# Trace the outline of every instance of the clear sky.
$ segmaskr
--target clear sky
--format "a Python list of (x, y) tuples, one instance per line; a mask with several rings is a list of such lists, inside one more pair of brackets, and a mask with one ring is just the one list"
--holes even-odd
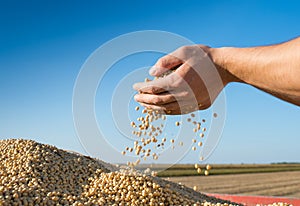
[[(0, 1), (0, 138), (23, 137), (55, 145), (61, 148), (84, 152), (75, 132), (72, 115), (72, 98), (75, 81), (82, 65), (92, 52), (104, 43), (120, 35), (130, 32), (142, 30), (161, 30), (175, 33), (185, 37), (196, 43), (206, 44), (213, 47), (228, 46), (244, 47), (269, 44), (282, 42), (298, 36), (300, 31), (300, 1), (269, 1), (265, 0), (241, 1), (188, 1), (180, 3), (166, 0), (164, 1)], [(222, 137), (218, 147), (208, 161), (216, 163), (262, 163), (286, 161), (300, 161), (300, 137), (299, 130), (300, 108), (277, 99), (250, 86), (239, 84), (231, 84), (225, 89), (227, 102), (226, 107), (227, 116)], [(137, 62), (136, 67), (132, 68), (133, 63), (124, 62), (126, 72), (136, 68), (153, 64), (160, 55), (143, 55)], [(191, 153), (183, 161), (188, 162), (195, 162), (195, 157)], [(108, 90), (113, 90), (113, 84), (106, 83)], [(108, 82), (117, 81), (112, 74)], [(96, 113), (102, 110), (96, 107)]]

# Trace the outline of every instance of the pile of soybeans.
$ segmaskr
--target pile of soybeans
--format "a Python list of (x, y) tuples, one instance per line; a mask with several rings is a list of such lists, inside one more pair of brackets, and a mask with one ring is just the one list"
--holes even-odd
[(31, 140), (17, 139), (11, 139), (7, 140), (0, 140), (0, 205), (85, 205), (189, 205), (235, 205), (232, 203), (204, 195), (182, 185), (177, 184), (141, 173), (129, 168), (118, 168), (102, 161), (78, 154), (62, 150), (50, 145), (41, 144)]

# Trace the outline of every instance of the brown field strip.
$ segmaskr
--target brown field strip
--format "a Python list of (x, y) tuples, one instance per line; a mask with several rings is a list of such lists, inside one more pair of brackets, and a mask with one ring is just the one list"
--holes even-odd
[(278, 196), (289, 197), (293, 197), (300, 198), (300, 171), (292, 171), (290, 172), (262, 173), (246, 174), (217, 175), (213, 176), (201, 176), (173, 177), (169, 178), (170, 180), (178, 183), (179, 182), (189, 187), (197, 186), (199, 191), (204, 192), (210, 193), (231, 194), (254, 195)]

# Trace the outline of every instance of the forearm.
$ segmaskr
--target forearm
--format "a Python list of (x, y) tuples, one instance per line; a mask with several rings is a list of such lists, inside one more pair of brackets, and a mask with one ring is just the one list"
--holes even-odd
[(227, 82), (240, 81), (257, 87), (280, 98), (295, 104), (300, 105), (300, 38), (298, 38), (288, 42), (276, 45), (260, 47), (244, 48), (236, 48), (228, 47), (213, 49), (211, 49), (211, 56), (215, 64), (220, 68), (224, 70), (228, 73)]

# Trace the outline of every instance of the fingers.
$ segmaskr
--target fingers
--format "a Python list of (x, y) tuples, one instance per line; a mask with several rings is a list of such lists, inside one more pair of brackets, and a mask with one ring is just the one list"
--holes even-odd
[(164, 93), (166, 94), (157, 95), (149, 94), (138, 94), (134, 96), (135, 101), (143, 103), (158, 105), (161, 105), (176, 101), (176, 98), (172, 95), (168, 93)]
[(138, 82), (140, 83), (135, 83), (133, 86), (133, 88), (141, 93), (154, 94), (158, 94), (167, 91), (168, 86), (162, 83), (163, 82), (158, 83), (148, 82)]
[(166, 78), (157, 79), (149, 82), (143, 82), (135, 83), (133, 86), (133, 88), (141, 93), (154, 94), (158, 94), (167, 91), (169, 91), (171, 87), (171, 83), (172, 83), (170, 78), (166, 77)]
[(159, 59), (151, 69), (150, 68), (149, 74), (153, 76), (159, 76), (161, 75), (167, 71), (177, 66), (178, 66), (184, 62), (180, 60), (180, 59), (176, 57), (171, 54), (169, 54)]
[(162, 105), (182, 100), (187, 100), (188, 94), (186, 91), (184, 91), (174, 94), (166, 93), (162, 93), (158, 95), (154, 94), (147, 94), (143, 93), (135, 95), (134, 97), (135, 101), (142, 103), (150, 104), (155, 105)]
[(186, 70), (189, 66), (188, 64), (181, 64), (176, 71), (162, 78), (159, 78), (152, 81), (146, 82), (142, 82), (136, 83), (133, 85), (133, 89), (134, 89), (140, 92), (140, 93), (157, 94), (165, 92), (172, 92), (172, 90), (174, 90), (178, 91), (178, 89), (183, 89), (182, 87), (185, 81), (182, 76), (180, 71), (182, 70)]

